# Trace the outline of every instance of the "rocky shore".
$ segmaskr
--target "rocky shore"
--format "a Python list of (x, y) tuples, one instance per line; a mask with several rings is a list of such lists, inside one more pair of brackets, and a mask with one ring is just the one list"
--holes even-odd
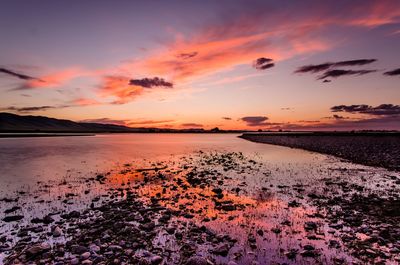
[(393, 170), (400, 170), (400, 133), (345, 133), (337, 132), (325, 133), (246, 133), (240, 136), (241, 138), (255, 142), (279, 145), (302, 149), (332, 155), (343, 158), (355, 163), (359, 163), (365, 165), (382, 167)]
[[(82, 181), (83, 187), (92, 187), (79, 194), (73, 194), (67, 189), (57, 197), (66, 207), (59, 209), (51, 209), (40, 216), (29, 217), (23, 214), (25, 206), (21, 202), (28, 193), (19, 192), (18, 197), (1, 199), (2, 205), (7, 205), (1, 223), (10, 230), (0, 237), (0, 252), (4, 254), (4, 264), (184, 264), (192, 265), (221, 264), (371, 264), (394, 264), (400, 261), (400, 215), (399, 206), (400, 176), (394, 173), (390, 175), (361, 168), (317, 168), (306, 173), (315, 175), (315, 179), (299, 177), (281, 178), (294, 169), (273, 167), (254, 157), (248, 157), (240, 153), (230, 152), (200, 153), (173, 161), (159, 161), (140, 167), (132, 163), (126, 164), (116, 171), (97, 175)], [(81, 210), (72, 210), (71, 206), (76, 202), (85, 200), (86, 196), (93, 196)], [(52, 188), (41, 182), (40, 187)], [(64, 186), (64, 182), (53, 186)], [(366, 180), (373, 175), (373, 180)]]

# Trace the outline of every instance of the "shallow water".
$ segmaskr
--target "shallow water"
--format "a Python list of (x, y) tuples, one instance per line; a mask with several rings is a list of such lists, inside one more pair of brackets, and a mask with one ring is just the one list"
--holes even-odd
[[(211, 201), (180, 199), (177, 204), (164, 204), (171, 209), (185, 204), (185, 209), (195, 212), (201, 211), (193, 220), (201, 225), (205, 217), (213, 219), (205, 225), (216, 232), (231, 235), (238, 239), (238, 248), (246, 250), (240, 260), (241, 264), (249, 264), (254, 259), (262, 264), (273, 262), (293, 262), (285, 259), (282, 249), (293, 249), (308, 243), (312, 244), (321, 249), (323, 255), (318, 261), (322, 263), (333, 263), (332, 258), (339, 257), (349, 261), (353, 259), (339, 249), (329, 249), (325, 242), (334, 236), (327, 232), (329, 227), (322, 222), (318, 231), (326, 240), (305, 240), (304, 222), (309, 220), (320, 222), (321, 220), (308, 216), (316, 210), (303, 199), (306, 194), (322, 192), (320, 182), (326, 178), (336, 178), (349, 181), (375, 189), (385, 189), (382, 185), (374, 185), (382, 182), (388, 172), (383, 169), (361, 166), (342, 161), (334, 157), (291, 148), (255, 143), (244, 140), (232, 134), (113, 134), (87, 137), (64, 137), (0, 139), (0, 198), (19, 199), (14, 203), (0, 202), (1, 209), (9, 208), (13, 206), (22, 206), (17, 212), (26, 217), (17, 225), (13, 223), (0, 223), (0, 233), (17, 238), (11, 231), (17, 231), (20, 226), (29, 224), (29, 220), (34, 217), (42, 217), (49, 213), (86, 209), (95, 198), (106, 194), (109, 188), (118, 188), (127, 184), (142, 180), (142, 174), (131, 173), (139, 168), (160, 167), (167, 166), (169, 170), (191, 164), (202, 170), (216, 170), (222, 175), (229, 175), (229, 180), (220, 186), (226, 191), (225, 197), (240, 204), (247, 204), (248, 208), (221, 215), (212, 205)], [(208, 156), (222, 154), (228, 152), (241, 152), (246, 158), (247, 163), (239, 161), (239, 170), (225, 170), (218, 165), (203, 163)], [(143, 187), (138, 191), (149, 199), (162, 189), (161, 183), (153, 183)], [(257, 238), (258, 249), (255, 250), (246, 245), (248, 235), (259, 229), (265, 230), (265, 235)], [(106, 185), (98, 185), (86, 180), (108, 172), (110, 176)], [(182, 192), (194, 197), (212, 192), (193, 188)], [(288, 202), (294, 200), (301, 202), (301, 207), (287, 208)], [(277, 235), (270, 230), (279, 226), (283, 232)], [(292, 225), (287, 228), (280, 224), (288, 219)], [(315, 261), (304, 259), (294, 261), (305, 264)], [(241, 187), (241, 193), (228, 192), (239, 186)], [(248, 163), (250, 158), (256, 164)], [(220, 258), (221, 263), (228, 261)], [(0, 217), (5, 217), (1, 210)]]
[(112, 134), (106, 135), (68, 137), (8, 138), (0, 139), (0, 180), (2, 192), (11, 188), (23, 185), (31, 185), (38, 181), (48, 181), (59, 180), (78, 173), (83, 175), (106, 171), (113, 167), (133, 160), (144, 159), (155, 161), (191, 153), (198, 150), (207, 151), (236, 151), (254, 155), (258, 154), (262, 156), (268, 161), (276, 163), (298, 163), (302, 164), (315, 163), (320, 160), (324, 160), (325, 156), (299, 150), (276, 146), (253, 143), (239, 138), (234, 134)]

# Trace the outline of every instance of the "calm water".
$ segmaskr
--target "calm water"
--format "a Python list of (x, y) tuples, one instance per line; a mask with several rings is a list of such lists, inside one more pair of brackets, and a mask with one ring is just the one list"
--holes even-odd
[(114, 135), (103, 135), (79, 137), (10, 138), (0, 139), (0, 181), (2, 190), (9, 190), (10, 186), (30, 185), (40, 181), (59, 180), (75, 174), (85, 175), (105, 171), (119, 164), (127, 163), (133, 160), (144, 159), (155, 161), (192, 153), (196, 151), (237, 151), (252, 155), (259, 154), (267, 161), (279, 163), (297, 163), (308, 164), (323, 160), (325, 156), (299, 150), (277, 146), (253, 143), (239, 138), (234, 134), (124, 134)]

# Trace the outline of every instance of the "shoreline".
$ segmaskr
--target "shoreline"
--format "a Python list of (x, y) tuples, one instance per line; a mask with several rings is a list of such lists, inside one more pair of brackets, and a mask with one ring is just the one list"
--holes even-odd
[(97, 134), (89, 133), (0, 133), (0, 139), (3, 138), (16, 138), (41, 137), (52, 137), (79, 136), (94, 136)]
[(331, 155), (348, 160), (351, 162), (369, 166), (380, 167), (396, 171), (400, 171), (400, 134), (396, 132), (351, 133), (340, 132), (298, 133), (243, 133), (240, 138), (254, 142), (284, 146), (294, 148)]

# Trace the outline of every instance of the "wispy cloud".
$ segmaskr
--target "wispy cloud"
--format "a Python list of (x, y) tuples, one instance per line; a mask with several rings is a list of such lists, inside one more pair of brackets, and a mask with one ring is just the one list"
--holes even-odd
[(110, 119), (108, 118), (98, 118), (96, 119), (88, 119), (82, 120), (79, 122), (84, 123), (93, 123), (110, 124), (123, 126), (127, 126), (127, 123), (129, 120)]
[(356, 60), (351, 60), (335, 62), (328, 62), (320, 64), (314, 65), (305, 65), (298, 68), (295, 72), (296, 73), (316, 73), (330, 69), (335, 67), (354, 66), (359, 66), (373, 63), (374, 62), (378, 60), (374, 59), (358, 59)]
[(24, 80), (35, 80), (41, 82), (43, 82), (44, 81), (40, 79), (32, 76), (16, 72), (16, 71), (11, 70), (4, 68), (0, 68), (0, 73), (6, 74), (10, 76), (11, 76)]
[(29, 79), (25, 82), (16, 88), (16, 90), (32, 89), (37, 88), (44, 88), (59, 87), (65, 84), (71, 80), (81, 76), (88, 76), (93, 75), (93, 73), (83, 70), (77, 67), (78, 68), (69, 68), (61, 70), (45, 75), (39, 77), (34, 79)]
[(129, 121), (129, 123), (127, 123), (131, 126), (135, 126), (140, 125), (144, 126), (151, 125), (155, 125), (168, 123), (175, 122), (175, 120), (137, 120), (135, 121)]
[(183, 127), (196, 128), (200, 128), (205, 127), (201, 124), (195, 123), (182, 123), (181, 126)]
[(185, 59), (189, 59), (196, 56), (198, 53), (199, 52), (192, 52), (190, 53), (182, 53), (177, 55), (178, 58)]
[(40, 106), (22, 107), (17, 107), (13, 106), (2, 108), (0, 108), (1, 111), (8, 111), (22, 113), (30, 113), (40, 111), (46, 111), (52, 109), (57, 109), (69, 107), (70, 106), (64, 105), (57, 106), (53, 106), (43, 105), (45, 106)]
[(364, 75), (375, 72), (377, 72), (377, 70), (349, 70), (337, 69), (333, 69), (335, 70), (331, 70), (327, 71), (318, 77), (317, 79), (320, 80), (328, 78), (337, 78), (343, 76), (355, 75), (359, 76)]
[(398, 68), (393, 70), (385, 72), (384, 71), (384, 75), (391, 76), (395, 76), (400, 75), (400, 68)]
[(75, 105), (81, 106), (85, 106), (98, 105), (105, 104), (101, 102), (100, 102), (95, 99), (87, 98), (78, 98), (71, 101), (71, 103)]

